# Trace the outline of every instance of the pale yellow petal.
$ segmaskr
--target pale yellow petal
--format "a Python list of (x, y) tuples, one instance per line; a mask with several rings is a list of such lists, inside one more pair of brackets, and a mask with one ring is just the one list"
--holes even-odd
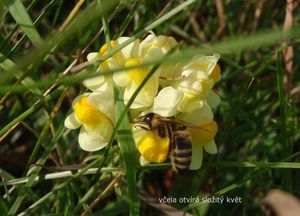
[(139, 56), (145, 56), (145, 55), (153, 45), (153, 44), (155, 41), (156, 36), (155, 35), (152, 31), (151, 34), (148, 35), (144, 40), (140, 42), (140, 45)]
[(209, 75), (209, 78), (213, 80), (215, 84), (217, 82), (221, 79), (221, 69), (219, 65), (217, 64), (216, 64), (214, 69), (213, 70)]
[(131, 82), (130, 78), (127, 74), (127, 71), (123, 71), (125, 72), (118, 72), (113, 74), (113, 79), (116, 85), (121, 86), (119, 87), (124, 87), (128, 86)]
[(196, 109), (198, 109), (202, 107), (204, 103), (204, 101), (200, 96), (187, 93), (185, 93), (184, 92), (183, 97), (179, 104), (178, 109), (181, 112), (186, 113), (191, 112)]
[(80, 127), (81, 125), (81, 124), (77, 119), (75, 116), (74, 112), (72, 113), (65, 119), (64, 123), (65, 127), (69, 128), (70, 129), (76, 129)]
[(189, 129), (191, 136), (193, 145), (204, 145), (214, 139), (218, 129), (218, 127), (215, 121), (210, 121), (212, 122), (204, 123), (206, 124), (197, 125), (198, 127), (193, 128), (189, 128)]
[(183, 94), (182, 92), (177, 90), (170, 86), (160, 90), (159, 94), (155, 97), (153, 107), (153, 112), (165, 117), (169, 117), (174, 116), (178, 113), (178, 105), (183, 96)]
[(100, 56), (98, 52), (91, 52), (93, 53), (89, 53), (87, 56), (87, 59), (89, 63), (93, 63), (100, 58)]
[(188, 113), (184, 113), (178, 116), (179, 119), (189, 122), (196, 125), (200, 125), (205, 123), (210, 122), (213, 120), (213, 113), (210, 107), (205, 103), (204, 103), (202, 107), (194, 110), (193, 111)]
[[(121, 51), (119, 51), (113, 55), (102, 62), (99, 67), (100, 70), (106, 70), (119, 68), (123, 66), (124, 61), (125, 61)], [(101, 57), (106, 57), (106, 54), (107, 56), (109, 50), (107, 45), (106, 43), (100, 48), (99, 53)], [(120, 44), (116, 41), (112, 40), (111, 39), (110, 44), (111, 49), (114, 49)]]
[(90, 134), (94, 137), (98, 137), (99, 139), (108, 140), (110, 137), (112, 133), (113, 129), (113, 124), (109, 117), (104, 113), (102, 112), (96, 107), (88, 102), (88, 98), (89, 97), (85, 96), (75, 104), (75, 113), (76, 117), (83, 125), (88, 132)]
[(202, 164), (203, 156), (203, 147), (200, 145), (192, 145), (192, 157), (190, 167), (191, 170), (196, 170), (200, 168)]
[(108, 141), (110, 138), (113, 132), (114, 127), (110, 120), (107, 118), (103, 118), (101, 122), (100, 121), (97, 127), (92, 128), (87, 125), (83, 124), (83, 127), (85, 127), (85, 130), (91, 135), (98, 138), (99, 139), (104, 141)]
[(204, 149), (207, 153), (212, 154), (216, 154), (218, 151), (216, 144), (214, 140), (210, 140), (208, 143), (204, 144)]
[[(124, 61), (125, 61), (130, 58), (134, 58), (138, 57), (138, 54), (139, 44), (138, 40), (135, 40), (135, 41), (131, 43), (125, 47), (121, 50), (122, 55), (124, 58), (123, 62)], [(129, 39), (131, 38), (129, 37), (121, 37), (117, 39), (118, 44), (122, 44), (123, 43)]]
[(206, 99), (206, 100), (208, 104), (211, 108), (215, 108), (219, 105), (221, 101), (219, 96), (215, 93), (212, 91), (210, 91), (207, 96)]
[(211, 91), (212, 88), (214, 83), (212, 79), (210, 79), (207, 77), (195, 77), (189, 76), (191, 77), (185, 78), (179, 83), (177, 88), (185, 93), (195, 95), (195, 96), (206, 97), (209, 91)]
[(172, 37), (161, 35), (157, 37), (156, 37), (154, 33), (153, 32), (147, 36), (140, 44), (140, 54), (141, 56), (145, 56), (148, 51), (154, 48), (159, 48), (162, 52), (164, 55), (171, 49), (177, 45), (177, 41)]
[(92, 78), (88, 79), (87, 79), (83, 81), (83, 85), (87, 88), (93, 91), (94, 91), (98, 88), (106, 81), (104, 76), (99, 76), (95, 77)]
[[(168, 62), (163, 64), (160, 67), (160, 76), (166, 78), (170, 80), (168, 80), (160, 79), (160, 82), (163, 86), (172, 85), (174, 84), (174, 79), (178, 79), (181, 78), (182, 63), (181, 62), (173, 63), (175, 62), (169, 63)], [(182, 78), (183, 80), (183, 77)]]
[[(150, 79), (149, 81), (143, 88), (139, 93), (135, 99), (131, 106), (132, 109), (146, 108), (151, 107), (154, 101), (154, 97), (156, 96), (157, 92), (157, 85), (154, 80), (152, 80)], [(124, 96), (124, 100), (125, 104), (127, 104), (129, 100), (138, 87), (138, 86), (133, 83), (129, 86), (129, 87), (125, 89)]]
[(191, 61), (185, 66), (183, 73), (184, 76), (190, 76), (191, 74), (192, 73), (197, 72), (197, 73), (201, 72), (205, 74), (208, 76), (212, 73), (219, 59), (219, 54), (215, 54), (211, 56), (201, 56), (201, 55), (193, 57)]
[(144, 60), (144, 62), (152, 62), (156, 60), (160, 60), (164, 56), (161, 49), (159, 48), (154, 48), (150, 49), (147, 53), (144, 54), (146, 55), (142, 56)]
[(160, 47), (162, 50), (163, 54), (167, 54), (172, 48), (177, 46), (178, 43), (177, 42), (173, 37), (169, 36), (168, 36), (161, 35), (157, 37), (157, 47)]
[(83, 127), (82, 126), (79, 135), (79, 144), (82, 149), (86, 151), (95, 151), (99, 150), (103, 148), (108, 144), (108, 140), (104, 139), (100, 136), (96, 136), (96, 133), (90, 133)]
[(88, 96), (88, 103), (92, 105), (102, 112), (104, 114), (109, 117), (112, 122), (114, 122), (115, 121), (114, 102), (113, 88), (112, 83), (107, 82), (105, 83), (104, 83), (92, 93)]
[[(149, 73), (150, 69), (147, 67), (137, 67), (126, 71), (126, 73), (132, 82), (133, 82), (137, 85), (140, 85), (147, 75)], [(126, 67), (138, 66), (143, 63), (143, 59), (139, 58), (132, 58), (127, 60), (126, 59), (125, 66)]]

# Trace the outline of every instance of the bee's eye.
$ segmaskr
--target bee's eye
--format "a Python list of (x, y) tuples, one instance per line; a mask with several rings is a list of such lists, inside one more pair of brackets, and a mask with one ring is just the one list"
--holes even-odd
[(150, 123), (152, 120), (154, 115), (152, 114), (154, 113), (150, 113), (146, 115), (144, 119), (144, 121)]
[(150, 122), (151, 121), (151, 117), (149, 116), (148, 115), (145, 119), (145, 121)]

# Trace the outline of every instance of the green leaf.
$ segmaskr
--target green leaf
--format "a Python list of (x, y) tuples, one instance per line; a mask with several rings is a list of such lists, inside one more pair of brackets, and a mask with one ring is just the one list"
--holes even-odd
[(1, 196), (0, 199), (0, 215), (7, 215), (8, 211), (8, 207), (7, 204)]
[(115, 87), (115, 99), (116, 103), (115, 105), (116, 119), (123, 118), (119, 128), (117, 132), (118, 134), (119, 145), (122, 156), (125, 163), (126, 175), (128, 186), (129, 199), (130, 215), (138, 215), (138, 201), (136, 193), (136, 185), (137, 161), (135, 147), (135, 143), (132, 135), (131, 126), (127, 115), (123, 117), (123, 111), (125, 108), (123, 101), (122, 94), (120, 88)]
[(25, 74), (26, 76), (25, 72), (21, 71), (15, 63), (2, 54), (0, 52), (0, 67), (6, 71), (13, 73), (14, 77), (21, 81), (21, 82), (24, 86), (28, 88), (28, 90), (32, 92), (35, 95), (42, 97), (42, 93), (40, 89), (36, 87), (35, 88), (36, 82), (29, 77), (28, 76), (24, 78)]
[(12, 1), (10, 0), (6, 0), (5, 2), (8, 9), (10, 13), (15, 20), (16, 22), (32, 42), (35, 46), (37, 46), (41, 45), (42, 41), (42, 39), (39, 34), (32, 21), (23, 4), (20, 0), (16, 0)]
[(45, 103), (55, 98), (61, 91), (62, 90), (58, 89), (45, 97), (36, 101), (37, 102), (33, 103), (31, 107), (30, 107), (22, 113), (7, 124), (1, 128), (0, 132), (0, 136), (1, 136), (6, 133), (9, 129), (20, 122), (31, 114), (35, 111), (39, 110), (44, 104)]
[[(287, 125), (287, 105), (284, 84), (284, 72), (282, 62), (282, 57), (281, 52), (276, 52), (277, 59), (276, 66), (277, 84), (278, 94), (280, 105), (280, 114), (279, 118), (280, 122), (280, 130), (279, 137), (282, 147), (282, 157), (286, 157), (292, 153), (292, 146), (287, 135), (287, 129), (286, 131)], [(282, 173), (283, 179), (282, 178), (283, 184), (283, 188), (286, 190), (291, 190), (292, 181), (291, 180), (292, 176), (290, 171), (285, 169)]]

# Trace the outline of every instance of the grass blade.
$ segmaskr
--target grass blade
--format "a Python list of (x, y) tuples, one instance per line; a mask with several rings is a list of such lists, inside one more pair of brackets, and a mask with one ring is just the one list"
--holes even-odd
[(5, 2), (8, 9), (10, 13), (15, 20), (16, 22), (32, 42), (35, 46), (40, 46), (42, 42), (42, 39), (39, 34), (32, 21), (23, 4), (20, 0), (13, 0), (15, 1), (6, 0)]
[(42, 93), (40, 89), (36, 87), (35, 88), (36, 82), (29, 77), (22, 77), (26, 74), (24, 72), (19, 69), (15, 63), (2, 54), (0, 52), (0, 67), (6, 71), (13, 72), (16, 79), (17, 78), (18, 80), (22, 80), (21, 83), (30, 91), (35, 95), (39, 96), (37, 97), (42, 97)]
[[(135, 143), (133, 139), (131, 128), (127, 114), (123, 119), (118, 130), (119, 145), (122, 156), (125, 163), (126, 175), (127, 180), (128, 184), (128, 193), (130, 201), (129, 203), (130, 211), (130, 215), (138, 215), (138, 201), (136, 193), (136, 185), (137, 161), (135, 149)], [(117, 119), (121, 118), (125, 106), (123, 102), (122, 94), (120, 88), (115, 87), (115, 96), (116, 106), (115, 110)]]
[[(284, 85), (284, 74), (282, 62), (282, 57), (281, 52), (276, 52), (277, 60), (276, 64), (277, 86), (279, 99), (280, 109), (280, 114), (279, 118), (280, 124), (280, 130), (279, 137), (280, 143), (282, 147), (282, 158), (286, 157), (291, 154), (292, 151), (291, 146), (289, 142), (289, 138), (287, 135), (287, 129), (286, 131), (287, 123), (286, 125), (287, 120), (286, 99)], [(283, 187), (287, 190), (290, 190), (292, 185), (291, 177), (291, 173), (290, 170), (284, 170), (282, 174)]]
[(30, 107), (17, 117), (15, 118), (10, 122), (3, 127), (0, 131), (0, 137), (4, 134), (11, 128), (15, 125), (19, 123), (24, 119), (35, 111), (41, 108), (44, 104), (45, 103), (51, 100), (57, 96), (61, 91), (59, 89), (55, 91), (42, 99), (40, 99), (36, 102)]

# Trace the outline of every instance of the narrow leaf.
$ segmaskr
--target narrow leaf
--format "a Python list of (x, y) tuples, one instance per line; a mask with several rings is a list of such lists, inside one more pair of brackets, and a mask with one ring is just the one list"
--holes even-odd
[[(123, 119), (120, 126), (118, 130), (118, 135), (119, 145), (124, 162), (125, 162), (126, 176), (128, 183), (128, 190), (130, 202), (129, 201), (130, 211), (130, 215), (138, 215), (138, 207), (136, 191), (136, 175), (137, 161), (135, 149), (135, 143), (133, 139), (131, 128), (127, 114)], [(122, 96), (121, 91), (118, 87), (115, 87), (115, 96), (116, 106), (115, 110), (117, 119), (121, 117), (124, 109), (125, 109), (125, 105), (124, 105)]]
[(42, 96), (42, 93), (40, 89), (36, 87), (33, 87), (36, 85), (35, 81), (30, 78), (31, 77), (25, 77), (24, 79), (25, 72), (21, 71), (14, 62), (7, 58), (2, 54), (0, 52), (0, 67), (6, 71), (12, 73), (13, 73), (14, 77), (18, 79), (18, 80), (22, 80), (21, 82), (24, 86), (28, 88), (28, 90), (32, 92), (33, 94), (38, 96)]
[(5, 2), (8, 9), (10, 13), (16, 22), (28, 37), (32, 42), (35, 46), (39, 46), (42, 42), (42, 40), (30, 17), (26, 10), (26, 9), (23, 4), (20, 0), (16, 0), (12, 1), (10, 0), (6, 0)]

